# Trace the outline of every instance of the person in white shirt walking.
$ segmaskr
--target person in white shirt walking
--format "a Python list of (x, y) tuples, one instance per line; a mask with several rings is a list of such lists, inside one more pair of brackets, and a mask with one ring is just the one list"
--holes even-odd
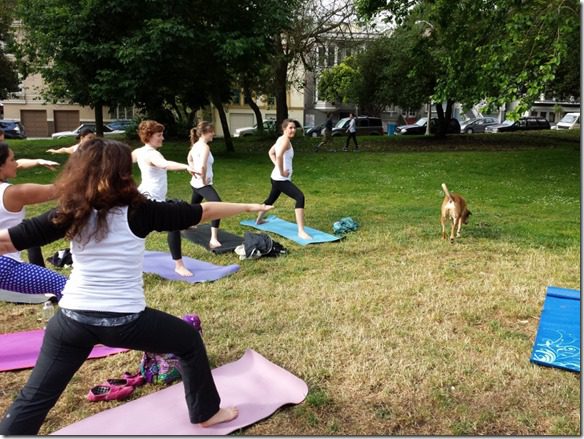
[(353, 149), (356, 151), (360, 150), (357, 141), (357, 120), (354, 114), (350, 113), (349, 117), (350, 117), (349, 125), (347, 129), (347, 137), (345, 146), (343, 150), (348, 152), (349, 144), (350, 140), (353, 139), (355, 148)]

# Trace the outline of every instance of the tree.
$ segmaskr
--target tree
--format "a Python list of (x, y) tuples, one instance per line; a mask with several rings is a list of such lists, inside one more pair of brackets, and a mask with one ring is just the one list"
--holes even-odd
[(417, 22), (429, 27), (429, 34), (435, 45), (432, 65), (436, 73), (436, 85), (433, 95), (435, 101), (455, 100), (470, 105), (483, 100), (495, 106), (517, 100), (519, 104), (514, 111), (516, 116), (527, 109), (531, 104), (554, 80), (559, 67), (566, 56), (570, 56), (568, 43), (579, 30), (579, 6), (576, 0), (486, 0), (482, 1), (464, 0), (453, 2), (446, 0), (357, 0), (357, 10), (367, 18), (383, 13), (398, 26), (412, 26)]
[[(8, 93), (17, 91), (19, 86), (19, 81), (15, 64), (8, 58), (4, 52), (4, 46), (0, 43), (0, 99), (3, 99), (7, 97)], [(3, 7), (0, 11), (0, 42), (10, 45), (12, 41), (12, 36), (10, 29), (13, 19), (13, 12), (15, 5), (15, 0), (4, 0)]]
[(352, 1), (348, 0), (291, 0), (288, 13), (292, 14), (292, 21), (276, 31), (278, 36), (273, 40), (273, 51), (271, 59), (271, 63), (274, 81), (273, 93), (276, 99), (277, 121), (277, 126), (280, 126), (282, 121), (288, 117), (287, 94), (288, 87), (291, 83), (290, 79), (294, 77), (299, 66), (309, 69), (314, 68), (308, 58), (316, 46), (324, 42), (334, 34), (346, 34), (348, 39), (351, 32), (351, 21), (355, 18)]

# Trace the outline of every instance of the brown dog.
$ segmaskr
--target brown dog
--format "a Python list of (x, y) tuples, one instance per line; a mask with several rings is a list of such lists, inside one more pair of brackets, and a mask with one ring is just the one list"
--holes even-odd
[(467, 207), (466, 202), (461, 195), (454, 193), (451, 194), (445, 184), (443, 182), (442, 187), (445, 194), (441, 207), (441, 215), (442, 239), (446, 239), (445, 223), (449, 217), (452, 221), (450, 239), (450, 243), (454, 242), (454, 235), (455, 227), (457, 230), (456, 237), (460, 237), (460, 234), (462, 223), (467, 224), (468, 222), (468, 218), (471, 214)]

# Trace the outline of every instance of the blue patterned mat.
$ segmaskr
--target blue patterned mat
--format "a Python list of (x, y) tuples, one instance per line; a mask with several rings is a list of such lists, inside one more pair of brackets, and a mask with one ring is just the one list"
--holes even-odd
[(530, 361), (540, 365), (560, 368), (580, 373), (580, 291), (549, 286), (541, 315), (539, 326), (535, 340)]

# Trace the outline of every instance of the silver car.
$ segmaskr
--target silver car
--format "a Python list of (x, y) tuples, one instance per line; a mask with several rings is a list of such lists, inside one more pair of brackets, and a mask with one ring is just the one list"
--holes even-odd
[(497, 124), (499, 123), (496, 118), (492, 117), (482, 117), (480, 118), (470, 119), (461, 123), (460, 132), (464, 134), (473, 133), (484, 133), (487, 126)]

